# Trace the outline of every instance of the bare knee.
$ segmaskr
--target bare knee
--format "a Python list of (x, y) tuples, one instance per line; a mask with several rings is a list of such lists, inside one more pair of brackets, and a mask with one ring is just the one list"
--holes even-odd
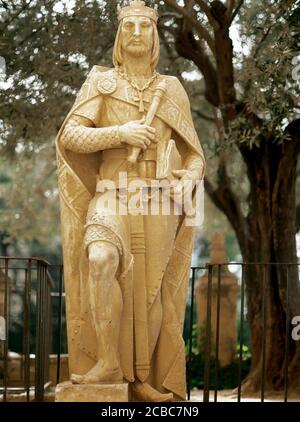
[(90, 270), (94, 275), (101, 276), (115, 275), (119, 264), (119, 255), (117, 247), (110, 243), (106, 242), (93, 242), (89, 247), (89, 262)]

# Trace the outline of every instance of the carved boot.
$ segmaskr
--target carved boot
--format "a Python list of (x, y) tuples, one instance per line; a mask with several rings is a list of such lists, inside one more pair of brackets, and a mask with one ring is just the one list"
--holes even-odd
[(136, 401), (157, 402), (170, 402), (172, 401), (174, 397), (172, 393), (160, 393), (160, 392), (156, 390), (147, 383), (143, 383), (139, 381), (135, 381), (135, 382), (131, 384), (131, 387), (133, 395), (133, 399), (138, 400)]

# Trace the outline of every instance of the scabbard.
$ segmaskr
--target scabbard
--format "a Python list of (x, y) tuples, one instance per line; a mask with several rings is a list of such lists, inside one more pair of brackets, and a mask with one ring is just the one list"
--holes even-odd
[(131, 251), (134, 257), (133, 274), (133, 300), (135, 349), (135, 366), (136, 376), (141, 382), (145, 382), (149, 375), (150, 367), (149, 349), (148, 328), (147, 300), (146, 277), (145, 236), (143, 215), (130, 215), (131, 229)]

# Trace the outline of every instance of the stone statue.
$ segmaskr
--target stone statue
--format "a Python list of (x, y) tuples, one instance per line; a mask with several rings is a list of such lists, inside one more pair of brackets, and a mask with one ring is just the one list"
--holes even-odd
[[(165, 216), (160, 210), (157, 214), (120, 212), (121, 206), (134, 195), (124, 188), (124, 182), (143, 182), (147, 187), (151, 181), (167, 177), (182, 181), (203, 179), (205, 168), (204, 156), (193, 125), (187, 94), (177, 78), (158, 74), (156, 68), (159, 58), (159, 39), (157, 29), (158, 11), (137, 0), (118, 10), (119, 25), (113, 53), (113, 68), (93, 67), (79, 93), (72, 109), (65, 120), (57, 138), (57, 150), (65, 278), (70, 377), (74, 384), (103, 384), (129, 382), (134, 399), (149, 401), (169, 401), (175, 399), (185, 399), (185, 355), (182, 332), (195, 228), (186, 225), (186, 214), (176, 215), (174, 210)], [(109, 212), (110, 191), (99, 188), (102, 181), (109, 181), (116, 186), (117, 213)], [(151, 195), (143, 195), (143, 203), (147, 205), (153, 200)]]

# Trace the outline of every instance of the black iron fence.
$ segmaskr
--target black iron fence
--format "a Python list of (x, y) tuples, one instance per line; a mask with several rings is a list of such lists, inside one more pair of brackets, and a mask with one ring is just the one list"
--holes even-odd
[[(247, 314), (247, 303), (246, 280), (247, 274), (255, 269), (260, 278), (258, 281), (260, 290), (261, 308), (260, 316), (257, 322), (261, 328), (261, 335), (259, 340), (261, 344), (261, 358), (260, 385), (259, 390), (255, 395), (261, 402), (265, 402), (266, 384), (266, 363), (268, 318), (267, 314), (270, 297), (270, 286), (273, 282), (272, 277), (272, 270), (280, 273), (282, 286), (285, 291), (285, 322), (284, 337), (283, 390), (279, 391), (282, 398), (277, 393), (277, 400), (288, 401), (289, 385), (289, 372), (288, 368), (290, 352), (292, 319), (300, 313), (300, 306), (297, 315), (291, 315), (290, 308), (290, 302), (294, 296), (290, 289), (292, 272), (297, 284), (299, 293), (299, 263), (226, 263), (197, 267), (192, 267), (191, 272), (189, 322), (189, 331), (187, 365), (188, 400), (191, 396), (193, 355), (192, 351), (193, 337), (193, 326), (195, 322), (195, 293), (196, 282), (205, 284), (205, 304), (202, 300), (202, 306), (206, 308), (205, 317), (204, 335), (202, 336), (203, 346), (203, 402), (218, 401), (220, 365), (220, 328), (222, 316), (222, 299), (224, 287), (223, 280), (228, 274), (227, 270), (229, 266), (234, 267), (238, 282), (238, 292), (236, 305), (239, 309), (236, 315), (238, 328), (237, 333), (236, 355), (234, 359), (237, 372), (235, 379), (236, 384), (232, 386), (237, 402), (241, 402), (243, 381), (245, 374), (243, 374), (243, 365), (245, 341), (245, 329), (250, 330)], [(248, 371), (251, 366), (251, 349), (248, 337), (249, 358)], [(198, 274), (204, 271), (206, 275), (205, 280), (198, 278)], [(213, 301), (216, 306), (211, 306)], [(197, 310), (199, 313), (199, 304)]]
[[(43, 259), (37, 258), (0, 257), (0, 310), (1, 322), (0, 351), (0, 400), (5, 401), (12, 400), (43, 401), (45, 389), (49, 386), (49, 358), (52, 346), (53, 332), (52, 316), (53, 300), (53, 292), (58, 290), (59, 313), (58, 318), (58, 325), (56, 334), (58, 342), (57, 361), (57, 379), (59, 379), (61, 335), (63, 267), (59, 265), (52, 265)], [(13, 345), (15, 337), (19, 338), (18, 345)], [(55, 282), (50, 272), (55, 271)], [(18, 354), (12, 353), (12, 349), (17, 349)]]
[[(0, 257), (0, 315), (1, 319), (0, 340), (0, 401), (16, 400), (21, 397), (25, 401), (43, 401), (48, 388), (62, 381), (61, 372), (61, 352), (66, 352), (64, 300), (63, 285), (63, 267), (59, 265), (52, 265), (40, 258), (20, 258)], [(262, 337), (261, 335), (262, 363), (260, 386), (260, 400), (265, 401), (266, 363), (266, 342), (267, 318), (269, 271), (272, 266), (279, 266), (285, 276), (287, 309), (285, 333), (284, 385), (283, 400), (288, 402), (289, 381), (288, 366), (291, 329), (289, 310), (290, 269), (296, 268), (298, 273), (299, 264), (263, 263), (265, 264), (226, 263), (221, 264), (192, 267), (185, 328), (187, 363), (187, 380), (188, 400), (190, 400), (192, 387), (196, 384), (201, 391), (203, 402), (219, 401), (220, 385), (222, 342), (230, 341), (224, 338), (224, 326), (222, 327), (225, 305), (228, 307), (228, 277), (232, 274), (227, 271), (228, 265), (234, 265), (236, 277), (233, 299), (234, 306), (228, 309), (232, 314), (226, 317), (237, 320), (236, 339), (230, 338), (234, 345), (233, 357), (236, 374), (232, 386), (236, 392), (236, 401), (242, 401), (242, 382), (245, 375), (243, 371), (245, 349), (250, 347), (245, 338), (245, 333), (249, 330), (247, 318), (247, 295), (245, 285), (246, 274), (255, 266), (261, 268), (262, 310), (261, 317)], [(10, 376), (11, 368), (10, 363), (13, 359), (11, 352), (14, 348), (14, 322), (17, 314), (20, 321), (18, 335), (22, 337), (17, 349), (20, 367), (18, 383)], [(55, 375), (49, 376), (49, 355), (55, 355)], [(203, 326), (199, 322), (199, 315), (202, 311)], [(20, 298), (16, 306), (14, 296)], [(251, 348), (248, 359), (251, 364)]]

